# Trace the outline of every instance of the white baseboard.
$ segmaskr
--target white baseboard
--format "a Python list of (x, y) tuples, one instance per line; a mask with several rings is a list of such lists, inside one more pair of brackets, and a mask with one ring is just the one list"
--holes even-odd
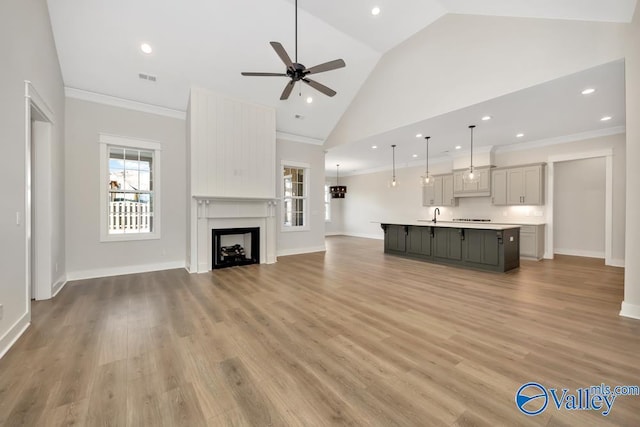
[(26, 330), (30, 324), (30, 317), (29, 312), (25, 312), (9, 329), (0, 339), (0, 359), (4, 356), (20, 337)]
[(640, 319), (640, 305), (636, 304), (631, 304), (624, 301), (623, 301), (621, 305), (621, 310), (619, 314), (622, 316), (636, 319)]
[(565, 255), (583, 257), (596, 258), (605, 259), (605, 253), (598, 251), (589, 251), (573, 249), (554, 248), (554, 253), (560, 255)]
[(619, 267), (625, 267), (625, 260), (623, 259), (610, 259), (607, 263), (606, 261), (606, 265), (610, 266)]
[(325, 232), (325, 237), (330, 236), (335, 236), (344, 235), (344, 232)]
[(322, 252), (326, 251), (326, 248), (323, 244), (323, 246), (300, 248), (280, 250), (277, 251), (277, 256), (285, 256), (301, 254), (318, 252)]
[(352, 237), (366, 238), (380, 240), (384, 240), (384, 234), (379, 235), (375, 234), (354, 233), (350, 232), (345, 232), (341, 235)]
[(96, 278), (122, 275), (174, 269), (181, 268), (185, 268), (185, 260), (177, 261), (161, 263), (129, 266), (116, 267), (101, 269), (87, 270), (71, 272), (67, 272), (67, 279), (68, 281), (89, 279)]
[(65, 276), (61, 276), (56, 282), (52, 288), (52, 298), (54, 297), (63, 289), (67, 282)]

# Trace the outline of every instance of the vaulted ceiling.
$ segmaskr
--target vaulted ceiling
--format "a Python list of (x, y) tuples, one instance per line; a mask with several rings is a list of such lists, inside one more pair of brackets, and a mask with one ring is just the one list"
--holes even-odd
[[(336, 90), (337, 96), (329, 98), (306, 86), (297, 87), (288, 101), (280, 101), (279, 97), (287, 80), (281, 77), (242, 77), (240, 71), (284, 72), (284, 66), (268, 43), (279, 40), (293, 57), (294, 43), (294, 0), (191, 0), (187, 2), (175, 0), (47, 0), (65, 86), (181, 111), (185, 111), (191, 86), (200, 86), (234, 97), (275, 107), (277, 111), (277, 130), (322, 141), (328, 136), (382, 56), (388, 51), (447, 14), (452, 13), (616, 22), (630, 22), (637, 0), (325, 0), (299, 0), (298, 30), (299, 34), (298, 58), (300, 63), (311, 66), (338, 58), (344, 59), (347, 67), (317, 75), (316, 80)], [(146, 41), (154, 48), (151, 54), (142, 53), (139, 46)], [(155, 82), (138, 78), (140, 73), (156, 76)], [(376, 17), (370, 13), (375, 5), (382, 11)], [(306, 103), (307, 96), (312, 96), (314, 102)]]

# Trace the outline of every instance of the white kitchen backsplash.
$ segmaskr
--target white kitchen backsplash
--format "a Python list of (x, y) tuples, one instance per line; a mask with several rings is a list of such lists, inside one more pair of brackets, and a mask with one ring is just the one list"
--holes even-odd
[[(541, 223), (545, 223), (546, 214), (545, 210), (546, 206), (495, 206), (490, 203), (491, 198), (485, 197), (458, 198), (458, 206), (454, 207), (439, 207), (440, 213), (438, 220), (449, 221), (455, 218), (489, 219), (493, 222), (520, 223), (529, 223), (534, 224)], [(435, 207), (427, 208), (427, 207), (422, 208), (425, 218), (432, 218)]]

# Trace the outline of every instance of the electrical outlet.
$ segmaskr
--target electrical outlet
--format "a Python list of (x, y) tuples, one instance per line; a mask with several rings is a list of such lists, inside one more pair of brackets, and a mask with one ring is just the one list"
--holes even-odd
[(3, 305), (0, 304), (0, 320), (2, 320), (3, 316)]
[(58, 264), (56, 261), (55, 266), (55, 271), (57, 274), (58, 270)]

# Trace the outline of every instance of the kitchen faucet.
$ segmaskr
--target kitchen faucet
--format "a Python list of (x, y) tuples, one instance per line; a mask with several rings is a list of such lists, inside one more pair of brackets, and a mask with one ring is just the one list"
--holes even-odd
[(434, 211), (432, 222), (435, 223), (436, 223), (436, 214), (439, 215), (440, 215), (440, 211), (438, 207), (436, 207)]

